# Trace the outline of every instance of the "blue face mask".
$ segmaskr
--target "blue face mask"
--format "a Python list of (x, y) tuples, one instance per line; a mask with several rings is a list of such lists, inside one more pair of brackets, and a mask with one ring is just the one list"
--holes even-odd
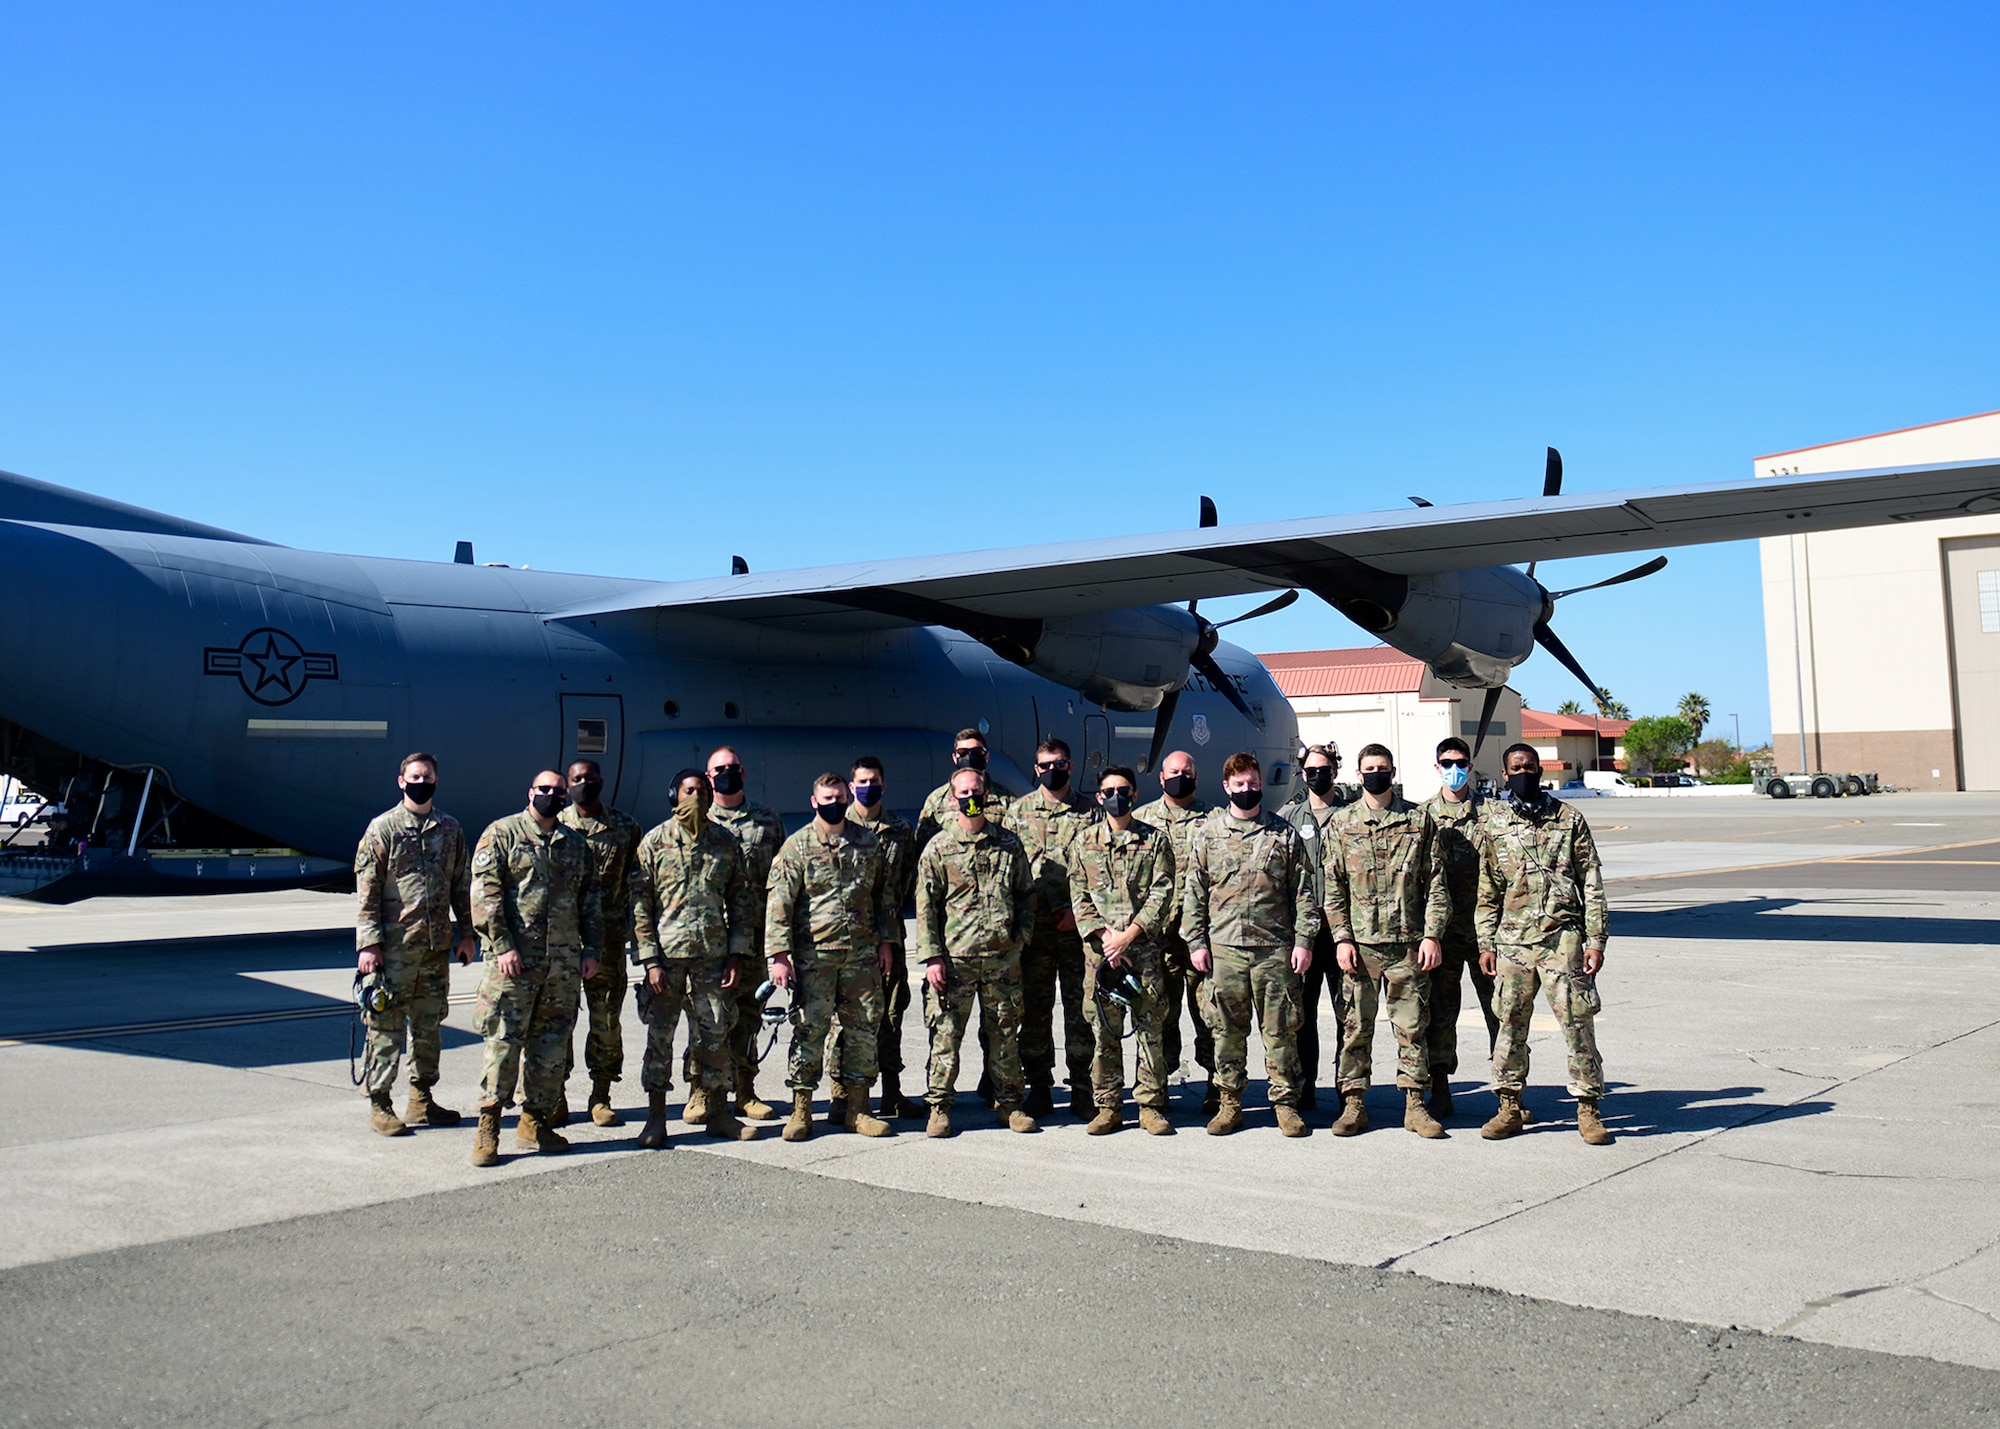
[(1469, 768), (1458, 765), (1441, 766), (1441, 779), (1444, 787), (1454, 792), (1462, 791), (1469, 782)]

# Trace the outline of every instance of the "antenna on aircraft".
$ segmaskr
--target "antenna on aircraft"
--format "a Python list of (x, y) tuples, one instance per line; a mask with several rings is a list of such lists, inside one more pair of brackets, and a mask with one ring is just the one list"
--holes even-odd
[(456, 543), (454, 563), (462, 565), (475, 565), (473, 542), (466, 540), (461, 540)]
[(751, 572), (746, 559), (740, 555), (731, 555), (731, 576), (747, 575)]

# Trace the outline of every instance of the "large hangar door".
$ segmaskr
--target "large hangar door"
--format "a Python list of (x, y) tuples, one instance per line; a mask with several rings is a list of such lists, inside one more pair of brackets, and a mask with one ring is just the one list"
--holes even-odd
[(571, 762), (580, 757), (596, 760), (603, 771), (605, 785), (602, 798), (609, 805), (618, 799), (624, 742), (621, 695), (561, 695), (562, 753), (558, 769), (565, 772)]
[(1945, 574), (1949, 612), (1955, 725), (1963, 787), (1969, 790), (2000, 790), (2000, 693), (2000, 535), (1944, 541)]

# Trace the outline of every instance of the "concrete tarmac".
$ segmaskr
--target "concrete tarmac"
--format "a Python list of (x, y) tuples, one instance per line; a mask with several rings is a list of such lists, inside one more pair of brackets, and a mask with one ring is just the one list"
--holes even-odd
[[(1033, 1137), (992, 1130), (969, 1095), (960, 1137), (933, 1143), (914, 1121), (880, 1142), (824, 1131), (804, 1145), (710, 1143), (678, 1123), (668, 1153), (631, 1151), (635, 1129), (571, 1128), (573, 1153), (470, 1168), (470, 1129), (375, 1138), (346, 1076), (351, 909), (322, 895), (0, 906), (0, 964), (11, 974), (0, 1047), (0, 1417), (23, 1420), (506, 1419), (905, 1420), (966, 1404), (986, 1418), (1211, 1420), (1247, 1391), (1258, 1405), (1347, 1423), (1420, 1409), (1473, 1422), (1959, 1422), (2000, 1413), (2000, 1094), (2000, 797), (1899, 795), (1821, 802), (1592, 800), (1580, 806), (1604, 843), (1615, 912), (1600, 1021), (1616, 1146), (1584, 1147), (1562, 1088), (1560, 1039), (1537, 1018), (1531, 1134), (1487, 1144), (1483, 1025), (1467, 1012), (1453, 1136), (1429, 1143), (1402, 1132), (1387, 1029), (1378, 1031), (1374, 1131), (1351, 1141), (1315, 1136), (1280, 1139), (1254, 1093), (1250, 1128), (1232, 1139), (1201, 1136), (1198, 1081), (1176, 1094), (1177, 1137), (1089, 1136), (1062, 1112)], [(470, 1109), (480, 1056), (462, 1001), (447, 1025), (444, 1098)], [(779, 1102), (781, 1042), (759, 1085)], [(922, 1027), (911, 1018), (908, 1057), (921, 1066)]]

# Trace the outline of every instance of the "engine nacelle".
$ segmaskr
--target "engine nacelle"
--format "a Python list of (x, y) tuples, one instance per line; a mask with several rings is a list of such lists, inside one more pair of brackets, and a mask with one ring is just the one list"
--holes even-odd
[(1430, 664), (1441, 680), (1463, 688), (1488, 689), (1505, 685), (1515, 667), (1535, 651), (1534, 626), (1547, 615), (1547, 594), (1537, 582), (1517, 568), (1502, 566), (1408, 577), (1408, 593), (1389, 628), (1377, 632), (1385, 642)]
[(1202, 636), (1202, 621), (1179, 605), (1162, 605), (1109, 611), (1045, 620), (1024, 667), (1050, 680), (1078, 691), (1086, 698), (1111, 710), (1142, 711), (1157, 709), (1167, 694), (1183, 685)]

